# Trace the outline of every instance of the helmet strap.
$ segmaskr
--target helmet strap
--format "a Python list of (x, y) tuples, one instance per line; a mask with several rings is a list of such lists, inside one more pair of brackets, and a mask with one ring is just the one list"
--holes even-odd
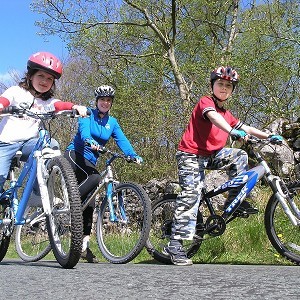
[(223, 102), (227, 101), (228, 98), (224, 100), (222, 100), (216, 97), (215, 94), (212, 94), (214, 100), (221, 102)]
[(212, 98), (216, 106), (221, 109), (225, 109), (224, 108), (222, 104), (220, 107), (219, 102), (223, 104), (223, 103), (227, 101), (227, 99), (225, 100), (221, 100), (218, 98), (213, 94), (212, 93)]

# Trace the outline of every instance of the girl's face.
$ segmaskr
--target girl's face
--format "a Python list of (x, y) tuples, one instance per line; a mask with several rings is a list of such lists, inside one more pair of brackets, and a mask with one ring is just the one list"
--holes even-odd
[(35, 90), (40, 93), (44, 93), (49, 91), (54, 83), (55, 78), (54, 77), (54, 76), (44, 71), (40, 70), (39, 70), (36, 72), (30, 77), (31, 83)]
[(112, 100), (114, 100), (110, 97), (102, 97), (98, 98), (97, 102), (97, 106), (100, 112), (104, 114), (108, 112), (110, 109), (112, 105)]
[(230, 82), (226, 80), (222, 79), (218, 79), (214, 82), (213, 87), (213, 92), (216, 97), (222, 101), (224, 101), (228, 99), (231, 95), (233, 91), (233, 84)]

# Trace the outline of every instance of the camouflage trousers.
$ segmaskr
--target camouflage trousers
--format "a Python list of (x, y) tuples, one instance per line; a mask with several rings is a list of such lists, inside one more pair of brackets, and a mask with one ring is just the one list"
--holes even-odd
[(202, 189), (204, 185), (205, 175), (205, 169), (212, 170), (225, 170), (230, 180), (231, 179), (248, 168), (248, 154), (243, 150), (235, 148), (224, 148), (213, 155), (208, 157), (200, 156), (184, 152), (177, 151), (176, 156), (178, 168), (179, 183), (182, 189), (176, 200), (176, 206), (174, 214), (171, 239), (183, 239), (192, 240), (195, 233), (196, 219)]

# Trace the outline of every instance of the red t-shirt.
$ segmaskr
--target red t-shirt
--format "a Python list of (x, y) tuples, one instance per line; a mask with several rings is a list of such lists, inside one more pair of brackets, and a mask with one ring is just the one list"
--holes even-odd
[(223, 148), (226, 144), (228, 136), (228, 133), (222, 130), (216, 126), (212, 124), (210, 120), (206, 116), (207, 111), (215, 111), (222, 115), (229, 125), (236, 128), (240, 127), (242, 124), (239, 120), (232, 115), (231, 112), (223, 108), (219, 108), (211, 97), (207, 96), (203, 96), (196, 105), (193, 111), (188, 125), (179, 144), (178, 150), (202, 156), (209, 156), (213, 154), (217, 151)]

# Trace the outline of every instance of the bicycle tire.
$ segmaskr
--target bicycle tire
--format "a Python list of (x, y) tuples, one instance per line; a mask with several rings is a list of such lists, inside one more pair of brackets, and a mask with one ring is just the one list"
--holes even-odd
[[(148, 252), (154, 259), (161, 263), (166, 264), (172, 264), (171, 260), (169, 255), (164, 254), (163, 250), (170, 240), (172, 221), (173, 218), (177, 194), (167, 194), (161, 199), (154, 200), (152, 203), (152, 223), (150, 232), (149, 237), (145, 245)], [(189, 240), (183, 240), (183, 248), (186, 253), (188, 258), (193, 257), (201, 246), (203, 234), (201, 229), (203, 228), (203, 219), (202, 215), (200, 211), (198, 211), (196, 227), (196, 234), (198, 238), (191, 241)]]
[[(101, 252), (107, 261), (116, 264), (123, 264), (131, 261), (140, 253), (144, 246), (149, 234), (151, 223), (151, 203), (147, 194), (140, 185), (132, 182), (125, 182), (116, 186), (113, 193), (113, 202), (115, 213), (119, 221), (112, 222), (109, 217), (110, 212), (107, 198), (104, 198), (100, 206), (97, 217), (96, 228), (96, 232), (98, 245)], [(121, 197), (124, 203), (124, 207), (126, 211), (126, 215), (129, 221), (126, 222), (122, 216), (118, 200)]]
[(47, 165), (49, 176), (47, 184), (51, 209), (51, 214), (46, 216), (47, 229), (53, 253), (57, 261), (63, 268), (70, 269), (74, 267), (78, 262), (80, 258), (82, 248), (83, 228), (81, 201), (76, 178), (72, 169), (67, 160), (64, 157), (60, 156), (51, 159)]
[(21, 259), (26, 262), (34, 262), (39, 260), (45, 257), (51, 250), (51, 246), (49, 241), (45, 215), (42, 208), (38, 207), (28, 207), (25, 212), (24, 216), (30, 220), (25, 224), (16, 226), (15, 239), (15, 247), (18, 254)]
[[(0, 226), (0, 262), (2, 261), (6, 254), (8, 250), (9, 245), (11, 236), (10, 234), (7, 234), (5, 226)], [(0, 205), (0, 209), (1, 209), (0, 214), (2, 221), (7, 213), (5, 213), (6, 209), (9, 209), (9, 207)]]
[[(300, 226), (293, 225), (288, 217), (285, 213), (280, 203), (276, 197), (272, 195), (267, 204), (265, 214), (265, 227), (267, 235), (271, 243), (278, 253), (292, 262), (300, 266)], [(299, 211), (300, 207), (300, 181), (287, 184), (288, 191), (293, 194), (293, 200), (297, 206)]]

